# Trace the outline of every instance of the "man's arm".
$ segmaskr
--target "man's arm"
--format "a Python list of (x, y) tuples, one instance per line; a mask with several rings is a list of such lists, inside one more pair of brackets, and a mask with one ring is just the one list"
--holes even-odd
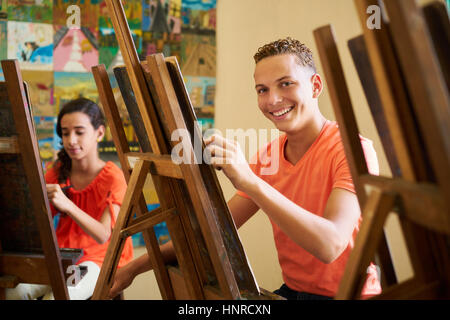
[[(121, 268), (117, 270), (115, 275), (113, 284), (109, 292), (109, 297), (112, 299), (125, 289), (130, 286), (136, 276), (142, 273), (154, 269), (147, 252), (138, 258), (131, 261)], [(163, 259), (166, 263), (176, 260), (175, 252), (173, 246), (172, 241), (170, 241), (160, 246), (161, 251)]]
[(250, 218), (260, 209), (252, 200), (236, 194), (228, 201), (228, 206), (231, 214), (237, 229), (238, 229)]
[(243, 191), (253, 200), (254, 204), (266, 213), (289, 237), (294, 242), (325, 263), (329, 263), (335, 260), (345, 249), (349, 242), (360, 215), (360, 210), (356, 195), (348, 190), (337, 188), (333, 189), (328, 200), (323, 216), (319, 216), (306, 210), (290, 200), (254, 173), (250, 168), (239, 146), (236, 142), (225, 139), (218, 135), (213, 135), (204, 141), (211, 155), (211, 164), (217, 169), (221, 169), (236, 188)]
[(353, 231), (358, 221), (360, 214), (359, 204), (355, 194), (347, 190), (339, 188), (333, 189), (328, 200), (322, 217), (316, 215), (304, 209), (288, 199), (271, 186), (261, 179), (257, 185), (253, 188), (246, 190), (247, 194), (252, 197), (257, 205), (281, 228), (286, 235), (296, 243), (310, 253), (325, 263), (330, 263), (340, 256), (347, 246), (352, 236)]

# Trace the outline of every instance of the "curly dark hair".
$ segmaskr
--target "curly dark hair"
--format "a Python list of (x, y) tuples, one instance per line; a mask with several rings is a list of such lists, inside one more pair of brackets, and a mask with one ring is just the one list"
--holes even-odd
[[(94, 102), (88, 99), (84, 98), (77, 98), (79, 99), (72, 100), (64, 105), (59, 113), (57, 120), (56, 132), (61, 139), (62, 135), (61, 120), (64, 115), (76, 112), (81, 112), (87, 115), (90, 119), (90, 121), (94, 129), (98, 129), (101, 125), (105, 126), (105, 121), (104, 116), (99, 106)], [(63, 184), (70, 175), (72, 162), (71, 159), (63, 147), (62, 147), (57, 155), (58, 157), (56, 164), (59, 165), (58, 170), (58, 182)]]
[(297, 40), (287, 37), (287, 38), (274, 41), (263, 46), (259, 48), (257, 52), (254, 56), (255, 63), (257, 63), (263, 59), (267, 57), (279, 55), (284, 54), (292, 54), (296, 55), (299, 65), (312, 68), (316, 73), (315, 63), (314, 63), (312, 51), (304, 44)]

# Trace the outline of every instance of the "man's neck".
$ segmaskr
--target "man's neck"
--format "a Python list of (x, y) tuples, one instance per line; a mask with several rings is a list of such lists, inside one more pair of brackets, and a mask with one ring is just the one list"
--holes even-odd
[(286, 133), (287, 139), (284, 152), (286, 159), (294, 165), (298, 162), (311, 146), (319, 135), (327, 119), (320, 114), (311, 120), (305, 128), (296, 132), (290, 133)]

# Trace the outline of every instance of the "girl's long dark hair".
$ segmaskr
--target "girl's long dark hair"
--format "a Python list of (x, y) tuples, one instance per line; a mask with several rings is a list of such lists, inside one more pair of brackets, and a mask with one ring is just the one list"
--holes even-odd
[[(64, 115), (76, 112), (81, 112), (87, 115), (90, 119), (90, 121), (94, 129), (98, 129), (101, 125), (105, 126), (105, 122), (103, 114), (99, 106), (94, 102), (88, 99), (84, 98), (78, 98), (67, 103), (63, 106), (58, 116), (57, 121), (56, 131), (59, 137), (62, 139), (61, 119)], [(63, 146), (57, 154), (58, 158), (56, 163), (58, 170), (58, 183), (64, 183), (70, 175), (72, 162), (71, 157), (70, 159)]]

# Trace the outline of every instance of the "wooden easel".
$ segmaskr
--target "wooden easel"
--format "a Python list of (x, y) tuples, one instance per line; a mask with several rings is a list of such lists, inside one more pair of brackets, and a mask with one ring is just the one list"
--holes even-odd
[[(365, 47), (359, 39), (359, 49), (370, 58), (371, 72), (358, 69), (365, 79), (372, 77), (382, 106), (385, 121), (395, 152), (395, 162), (390, 161), (391, 169), (398, 165), (399, 170), (393, 170), (393, 178), (371, 176), (364, 169), (365, 161), (359, 139), (358, 130), (331, 26), (319, 28), (314, 32), (334, 108), (355, 184), (361, 186), (357, 193), (359, 198), (367, 198), (362, 204), (363, 212), (363, 221), (337, 295), (336, 299), (358, 299), (364, 282), (366, 269), (378, 246), (387, 216), (391, 212), (398, 213), (414, 273), (414, 278), (389, 286), (377, 299), (450, 299), (450, 257), (449, 253), (450, 217), (450, 146), (448, 140), (450, 133), (450, 107), (448, 91), (445, 81), (448, 76), (442, 76), (434, 47), (438, 52), (449, 46), (449, 41), (432, 42), (422, 13), (413, 0), (392, 1), (386, 0), (384, 4), (391, 22), (384, 21), (380, 29), (369, 30), (366, 26), (366, 9), (371, 5), (380, 5), (379, 1), (365, 0), (354, 0), (364, 33)], [(356, 39), (350, 43), (355, 60), (362, 58), (356, 55)], [(368, 95), (369, 104), (373, 110), (374, 95)], [(371, 81), (363, 81), (366, 94), (371, 89), (366, 86)], [(364, 187), (371, 190), (367, 197)], [(382, 145), (387, 146), (390, 141), (384, 140)], [(442, 30), (445, 35), (449, 30)], [(381, 122), (376, 121), (377, 128)]]
[[(141, 63), (138, 58), (120, 0), (108, 0), (107, 5), (124, 59), (129, 79), (140, 114), (140, 124), (133, 123), (143, 152), (130, 153), (114, 98), (104, 66), (93, 67), (93, 72), (118, 153), (121, 164), (128, 181), (128, 188), (111, 239), (94, 294), (92, 299), (105, 299), (110, 289), (124, 240), (133, 233), (142, 232), (163, 299), (252, 299), (277, 298), (269, 294), (261, 295), (248, 263), (231, 216), (220, 188), (214, 169), (210, 165), (194, 163), (194, 140), (203, 141), (176, 59), (164, 57), (160, 54), (148, 56), (146, 61)], [(166, 221), (174, 247), (178, 266), (169, 266), (164, 263), (152, 227), (162, 221)], [(191, 162), (178, 164), (173, 162), (170, 153), (176, 142), (171, 141), (171, 133), (178, 129), (185, 130), (192, 139), (187, 142), (185, 152), (191, 151)], [(147, 212), (142, 190), (145, 179), (150, 172), (161, 204), (159, 209)], [(132, 156), (138, 159), (132, 171), (127, 156)], [(132, 220), (134, 209), (139, 217)]]
[(22, 79), (17, 60), (5, 60), (1, 62), (6, 82), (0, 82), (0, 208), (0, 298), (4, 298), (4, 288), (14, 288), (20, 283), (46, 284), (51, 285), (55, 299), (68, 299), (65, 275), (63, 271), (68, 266), (76, 263), (82, 252), (78, 250), (60, 252), (53, 227), (53, 222), (45, 189), (45, 185), (29, 101)]

